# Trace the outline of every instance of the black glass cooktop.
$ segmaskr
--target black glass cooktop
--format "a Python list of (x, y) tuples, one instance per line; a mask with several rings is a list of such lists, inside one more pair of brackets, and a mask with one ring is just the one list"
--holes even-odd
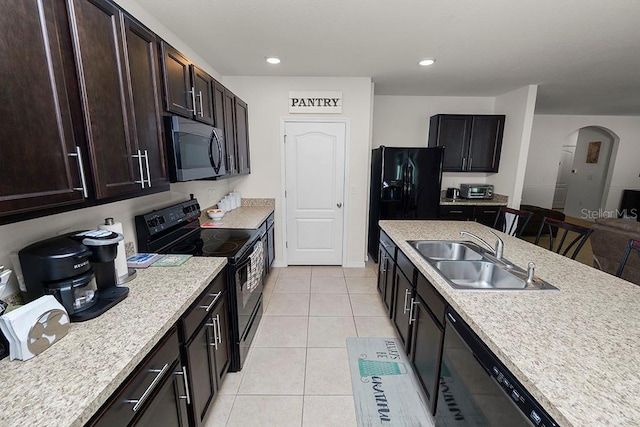
[(191, 234), (177, 242), (162, 249), (161, 253), (190, 254), (196, 256), (202, 256), (225, 257), (232, 258), (241, 253), (249, 245), (255, 240), (256, 234), (256, 230), (250, 229), (221, 229), (199, 228)]

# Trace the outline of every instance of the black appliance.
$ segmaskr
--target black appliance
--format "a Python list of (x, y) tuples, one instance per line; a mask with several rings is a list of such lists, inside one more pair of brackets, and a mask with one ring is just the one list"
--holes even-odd
[(499, 427), (508, 426), (512, 427), (521, 426), (551, 427), (557, 425), (547, 412), (542, 408), (515, 377), (507, 369), (453, 309), (448, 308), (446, 312), (446, 324), (435, 418), (435, 427), (472, 427), (492, 426)]
[(189, 181), (199, 179), (212, 179), (226, 175), (225, 156), (225, 144), (222, 130), (211, 126), (178, 116), (166, 116), (165, 123), (170, 178), (171, 182)]
[(18, 254), (24, 279), (26, 290), (23, 294), (25, 301), (29, 302), (47, 294), (54, 295), (67, 311), (72, 322), (85, 321), (96, 317), (126, 298), (129, 292), (127, 287), (116, 286), (118, 281), (114, 261), (117, 254), (118, 242), (124, 239), (121, 234), (105, 230), (91, 230), (75, 232), (34, 243), (20, 250)]
[(400, 148), (382, 146), (372, 150), (372, 156), (369, 215), (368, 250), (374, 261), (378, 262), (379, 220), (407, 219), (424, 220), (438, 218), (442, 177), (443, 147), (425, 148)]
[(260, 230), (244, 229), (200, 228), (199, 216), (201, 212), (197, 199), (190, 200), (135, 217), (138, 250), (142, 252), (171, 254), (190, 254), (196, 256), (226, 257), (228, 261), (227, 288), (229, 300), (230, 330), (232, 341), (232, 357), (230, 371), (240, 371), (261, 319), (263, 311), (262, 298), (264, 271), (264, 255), (263, 234)]

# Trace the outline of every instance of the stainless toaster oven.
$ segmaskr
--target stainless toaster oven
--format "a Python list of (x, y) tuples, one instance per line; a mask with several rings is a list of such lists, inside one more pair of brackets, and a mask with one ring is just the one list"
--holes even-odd
[(460, 184), (460, 189), (459, 193), (461, 198), (474, 199), (489, 199), (493, 198), (493, 192), (494, 186), (487, 184)]

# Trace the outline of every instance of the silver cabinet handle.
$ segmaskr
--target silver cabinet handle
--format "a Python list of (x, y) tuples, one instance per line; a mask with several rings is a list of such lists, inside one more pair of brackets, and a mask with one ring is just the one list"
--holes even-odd
[(451, 313), (447, 313), (447, 315), (452, 322), (454, 323), (458, 322), (457, 321), (453, 316)]
[(218, 342), (217, 327), (216, 322), (219, 318), (219, 316), (216, 316), (216, 318), (211, 318), (212, 322), (210, 323), (206, 323), (205, 325), (209, 327), (212, 327), (213, 331), (214, 337), (213, 343), (210, 342), (209, 345), (215, 347), (216, 352), (218, 349)]
[[(216, 323), (217, 332), (216, 336), (218, 343), (222, 344), (221, 338), (220, 323), (220, 319), (219, 315), (216, 315), (215, 323)], [(217, 347), (216, 348), (217, 350)]]
[(473, 160), (471, 156), (469, 159), (469, 169), (473, 168), (472, 167), (472, 160)]
[(195, 97), (195, 90), (193, 86), (190, 91), (187, 92), (191, 94), (192, 102), (193, 109), (187, 111), (193, 112), (195, 116), (196, 115), (198, 114), (197, 109)]
[(412, 297), (411, 302), (411, 307), (409, 315), (409, 325), (410, 325), (417, 320), (413, 318), (413, 316), (414, 306), (418, 304), (419, 304), (419, 302), (414, 300)]
[(132, 155), (132, 157), (137, 158), (139, 167), (140, 179), (139, 181), (133, 181), (139, 184), (141, 184), (142, 189), (146, 188), (145, 187), (145, 182), (143, 168), (142, 158), (143, 156), (140, 150), (138, 149), (136, 154)]
[(129, 400), (125, 400), (124, 403), (134, 404), (133, 411), (136, 412), (143, 405), (145, 401), (149, 396), (161, 380), (164, 374), (170, 366), (166, 363), (161, 370), (151, 369), (147, 372), (152, 373), (158, 373), (154, 379), (139, 399)]
[(463, 157), (462, 162), (462, 167), (463, 171), (465, 169), (466, 161), (466, 157)]
[(198, 114), (201, 116), (199, 117), (203, 117), (203, 108), (202, 91), (199, 91), (198, 96), (199, 97), (200, 111)]
[(149, 164), (148, 151), (146, 150), (144, 150), (144, 155), (146, 167), (147, 180), (147, 184), (149, 188), (151, 188), (150, 169)]
[(73, 190), (82, 192), (84, 197), (87, 198), (88, 194), (85, 176), (83, 164), (81, 151), (79, 146), (76, 146), (76, 150), (75, 153), (69, 153), (68, 156), (71, 157), (76, 157), (78, 165), (80, 176), (82, 187), (74, 187)]
[(199, 308), (204, 309), (208, 312), (209, 312), (220, 296), (222, 292), (223, 291), (220, 291), (216, 294), (210, 294), (208, 295), (214, 297), (213, 301), (208, 305), (203, 305), (199, 306)]
[(174, 375), (182, 375), (183, 377), (183, 382), (185, 387), (185, 391), (186, 395), (184, 396), (177, 396), (181, 399), (186, 399), (187, 403), (187, 404), (191, 404), (191, 402), (189, 388), (188, 378), (185, 366), (182, 366), (182, 370), (180, 371), (174, 372)]
[(408, 306), (407, 308), (408, 296), (410, 292), (408, 289), (405, 289), (404, 305), (403, 309), (403, 313), (406, 314), (410, 309)]

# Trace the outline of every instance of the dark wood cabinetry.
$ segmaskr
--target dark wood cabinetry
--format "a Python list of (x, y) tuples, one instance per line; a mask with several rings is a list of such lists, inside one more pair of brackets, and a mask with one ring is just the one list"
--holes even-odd
[(3, 3), (0, 25), (3, 29), (3, 36), (0, 40), (0, 51), (4, 59), (0, 64), (2, 83), (0, 138), (3, 142), (3, 160), (0, 169), (0, 216), (13, 213), (19, 213), (36, 209), (67, 205), (81, 205), (88, 195), (88, 189), (82, 175), (82, 155), (86, 154), (81, 145), (82, 135), (73, 130), (73, 116), (80, 114), (77, 98), (74, 98), (75, 72), (71, 50), (71, 42), (64, 4), (58, 1), (44, 0), (40, 2), (19, 0), (8, 0)]
[(430, 122), (428, 142), (428, 147), (445, 146), (443, 164), (443, 172), (498, 172), (505, 119), (505, 115), (455, 115), (441, 114), (430, 117)]
[(246, 174), (250, 173), (250, 156), (248, 129), (248, 107), (246, 103), (236, 96), (235, 101), (236, 138), (237, 150), (238, 174)]
[(226, 148), (227, 162), (227, 173), (230, 175), (238, 175), (237, 151), (237, 147), (235, 127), (236, 120), (235, 115), (235, 95), (225, 87), (223, 95), (224, 125), (225, 144)]
[(392, 316), (393, 321), (397, 331), (406, 351), (408, 352), (410, 343), (410, 338), (414, 301), (415, 290), (414, 285), (414, 275), (415, 269), (411, 263), (401, 251), (397, 251), (397, 256), (395, 274), (395, 291)]
[(272, 264), (273, 264), (275, 257), (275, 242), (274, 219), (274, 213), (271, 213), (263, 225), (266, 231), (265, 236), (265, 240), (263, 240), (264, 245), (265, 261), (265, 277), (270, 273)]
[(388, 236), (382, 230), (380, 233), (380, 238), (378, 264), (378, 280), (377, 287), (386, 308), (390, 315), (390, 317), (393, 313), (393, 299), (395, 292), (394, 283), (396, 264), (395, 265), (396, 247)]
[[(163, 141), (160, 129), (158, 79), (153, 34), (131, 20), (126, 18), (121, 10), (111, 3), (101, 0), (68, 0), (70, 11), (76, 61), (79, 72), (80, 89), (84, 115), (84, 122), (96, 199), (103, 199), (131, 193), (138, 193), (152, 186), (150, 173), (151, 169), (164, 171)], [(160, 180), (166, 182), (166, 172)]]
[(459, 205), (455, 206), (451, 205), (440, 205), (440, 219), (447, 220), (470, 221), (475, 221), (488, 226), (493, 226), (496, 217), (499, 210), (500, 206), (496, 205)]

